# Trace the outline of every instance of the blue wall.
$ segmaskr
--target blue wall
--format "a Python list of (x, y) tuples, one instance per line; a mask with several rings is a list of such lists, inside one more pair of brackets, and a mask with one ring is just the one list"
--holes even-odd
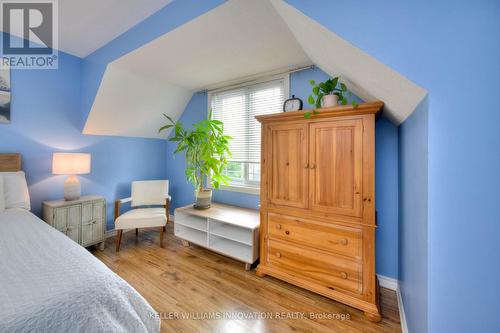
[[(376, 133), (376, 172), (377, 199), (376, 203), (378, 214), (377, 245), (377, 273), (397, 279), (398, 269), (398, 185), (398, 146), (397, 127), (383, 117), (377, 122)], [(185, 163), (182, 155), (172, 156), (176, 145), (169, 142), (167, 150), (167, 176), (170, 181), (174, 208), (192, 203), (194, 194), (193, 187), (185, 181), (184, 171)], [(294, 94), (305, 102), (304, 107), (307, 108), (307, 98), (312, 90), (308, 80), (324, 81), (330, 77), (320, 69), (314, 68), (290, 74), (290, 96)], [(206, 117), (208, 108), (207, 93), (198, 93), (193, 96), (180, 119), (183, 124), (190, 125)], [(257, 209), (260, 196), (242, 193), (219, 190), (214, 192), (214, 201)]]
[(401, 245), (399, 249), (399, 277), (402, 295), (405, 300), (405, 311), (411, 332), (425, 332), (427, 328), (427, 301), (428, 283), (427, 279), (428, 253), (427, 247), (428, 237), (427, 233), (428, 221), (428, 137), (428, 115), (427, 100), (424, 100), (417, 110), (399, 127), (399, 191), (400, 195), (399, 204), (399, 240)]
[(377, 219), (378, 227), (376, 233), (376, 270), (378, 274), (398, 279), (398, 193), (398, 128), (390, 121), (386, 118), (382, 117), (376, 122), (376, 154), (375, 161), (376, 201)]
[(108, 202), (108, 229), (112, 228), (113, 200), (130, 195), (130, 181), (140, 179), (157, 179), (165, 178), (166, 170), (165, 141), (160, 140), (82, 135), (79, 127), (80, 119), (82, 59), (59, 52), (59, 70), (11, 70), (12, 101), (11, 124), (0, 124), (0, 152), (18, 152), (22, 154), (23, 168), (26, 172), (30, 190), (32, 212), (40, 214), (42, 201), (63, 198), (63, 186), (66, 176), (51, 175), (52, 153), (56, 151), (81, 152), (90, 152), (92, 156), (92, 174), (79, 176), (82, 186), (82, 194), (96, 194), (105, 196)]
[[(427, 112), (428, 122), (428, 155), (427, 282), (402, 283), (403, 295), (410, 295), (413, 288), (418, 289), (427, 284), (428, 294), (418, 299), (403, 298), (405, 307), (428, 309), (407, 314), (411, 332), (500, 332), (500, 318), (497, 314), (500, 288), (495, 288), (500, 274), (500, 243), (497, 238), (500, 233), (500, 207), (496, 190), (500, 185), (500, 139), (498, 106), (500, 102), (500, 38), (500, 2), (493, 0), (482, 0), (474, 2), (450, 0), (432, 1), (399, 1), (395, 0), (369, 1), (285, 0), (290, 4), (361, 49), (428, 90)], [(404, 261), (425, 262), (426, 250), (417, 248), (423, 244), (400, 239), (400, 248), (403, 253), (414, 253)], [(476, 87), (470, 98), (464, 98), (464, 86)], [(418, 146), (417, 135), (408, 131), (408, 139)], [(400, 159), (400, 167), (406, 175), (410, 170)], [(470, 313), (473, 308), (480, 309), (480, 318)], [(409, 196), (408, 188), (403, 187), (402, 198)], [(420, 194), (419, 202), (425, 201), (427, 196)], [(408, 211), (402, 211), (401, 216), (408, 215)]]

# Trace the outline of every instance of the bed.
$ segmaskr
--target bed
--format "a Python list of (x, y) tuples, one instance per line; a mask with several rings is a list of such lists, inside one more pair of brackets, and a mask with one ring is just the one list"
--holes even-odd
[[(25, 208), (6, 208), (0, 215), (0, 332), (160, 332), (160, 322), (154, 310), (138, 292), (85, 249), (45, 223)], [(0, 178), (4, 171), (20, 170), (20, 158), (18, 154), (7, 158), (5, 154), (0, 154)]]

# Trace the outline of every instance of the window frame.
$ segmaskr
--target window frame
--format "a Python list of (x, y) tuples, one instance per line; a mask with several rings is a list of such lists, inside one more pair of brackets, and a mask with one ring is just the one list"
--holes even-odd
[[(290, 98), (290, 72), (266, 76), (263, 76), (253, 80), (229, 85), (219, 88), (213, 90), (207, 91), (207, 118), (210, 116), (211, 100), (213, 94), (231, 90), (238, 89), (263, 83), (271, 81), (283, 80), (284, 92), (284, 101)], [(258, 195), (260, 194), (260, 179), (259, 182), (250, 181), (247, 183), (231, 183), (228, 185), (221, 184), (220, 187), (221, 190), (251, 194)], [(246, 179), (248, 179), (248, 163), (244, 163), (244, 174)], [(251, 186), (252, 183), (256, 185)]]

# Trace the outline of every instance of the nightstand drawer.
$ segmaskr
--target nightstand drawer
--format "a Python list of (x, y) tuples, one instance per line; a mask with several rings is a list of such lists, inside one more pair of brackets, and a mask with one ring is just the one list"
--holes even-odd
[(80, 227), (79, 227), (81, 220), (81, 206), (79, 205), (66, 207), (54, 209), (53, 216), (53, 227), (67, 235), (70, 238), (76, 242), (80, 244)]
[(88, 196), (72, 201), (59, 200), (53, 201), (47, 201), (43, 203), (43, 218), (48, 224), (67, 235), (70, 238), (83, 246), (88, 246), (100, 243), (102, 249), (105, 238), (106, 214), (106, 202), (103, 197), (95, 196)]
[(82, 220), (82, 237), (81, 244), (84, 246), (105, 240), (104, 239), (104, 235), (105, 221), (103, 214), (104, 214), (104, 201), (95, 201), (82, 204), (83, 209)]

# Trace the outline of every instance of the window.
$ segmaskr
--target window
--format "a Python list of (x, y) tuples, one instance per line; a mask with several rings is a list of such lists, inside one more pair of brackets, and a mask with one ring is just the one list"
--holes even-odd
[(225, 173), (232, 179), (229, 189), (253, 193), (258, 193), (260, 178), (261, 127), (259, 122), (254, 119), (256, 115), (268, 114), (281, 112), (287, 93), (288, 83), (286, 78), (281, 78), (259, 83), (214, 92), (209, 95), (209, 104), (212, 110), (212, 117), (223, 122), (225, 133), (233, 138), (230, 143), (230, 151), (233, 153)]

